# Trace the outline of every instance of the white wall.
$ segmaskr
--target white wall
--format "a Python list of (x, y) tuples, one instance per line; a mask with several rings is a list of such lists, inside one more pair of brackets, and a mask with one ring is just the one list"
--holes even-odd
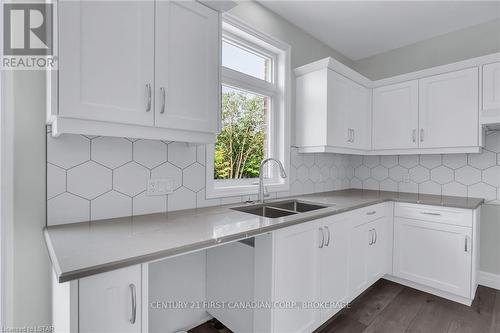
[(500, 52), (500, 19), (466, 28), (393, 50), (356, 61), (351, 67), (371, 79), (375, 80), (415, 71), (441, 65), (481, 56), (493, 53)]

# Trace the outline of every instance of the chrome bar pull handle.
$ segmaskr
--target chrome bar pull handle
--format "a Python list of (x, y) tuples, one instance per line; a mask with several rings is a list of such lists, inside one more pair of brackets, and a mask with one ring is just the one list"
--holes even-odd
[(129, 287), (131, 295), (131, 316), (129, 320), (129, 321), (131, 324), (135, 324), (136, 320), (137, 312), (137, 307), (136, 292), (136, 288), (134, 284), (130, 284)]
[(413, 129), (412, 134), (412, 142), (415, 143), (416, 143), (417, 130), (415, 129)]
[(321, 235), (321, 241), (319, 245), (319, 248), (323, 248), (324, 247), (325, 239), (324, 235), (323, 228), (319, 228), (319, 231)]
[(441, 216), (441, 215), (440, 213), (428, 212), (420, 212), (425, 215), (436, 216)]
[(369, 232), (369, 245), (371, 246), (373, 243), (373, 238), (372, 229), (370, 229)]
[(147, 83), (145, 87), (146, 91), (146, 112), (147, 112), (151, 111), (152, 99), (152, 95), (151, 84)]
[(355, 141), (355, 129), (352, 129), (352, 141), (350, 142), (354, 143)]
[(329, 246), (330, 242), (330, 232), (328, 226), (325, 226), (324, 228), (327, 234), (327, 237), (325, 245), (326, 247)]
[(166, 99), (166, 91), (164, 87), (161, 87), (160, 90), (161, 99), (161, 103), (160, 114), (164, 114), (165, 113)]
[(468, 240), (469, 238), (466, 234), (465, 239), (465, 252), (467, 252), (468, 254), (469, 250), (469, 242)]
[(376, 229), (373, 229), (374, 233), (374, 240), (373, 244), (376, 244), (377, 242), (377, 237), (378, 239), (377, 235), (378, 237)]
[(420, 142), (424, 142), (424, 130), (425, 129), (421, 128), (420, 133)]
[(371, 212), (367, 212), (366, 215), (375, 215), (376, 213), (376, 211), (369, 211)]

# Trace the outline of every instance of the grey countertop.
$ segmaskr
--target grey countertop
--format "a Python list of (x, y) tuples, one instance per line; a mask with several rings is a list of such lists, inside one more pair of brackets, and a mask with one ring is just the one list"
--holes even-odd
[(243, 204), (220, 206), (163, 213), (53, 226), (44, 229), (44, 234), (50, 257), (60, 283), (119, 268), (172, 256), (228, 242), (250, 237), (291, 225), (352, 210), (386, 201), (393, 201), (470, 209), (475, 209), (483, 203), (484, 199), (441, 196), (351, 189), (338, 191), (319, 193), (294, 197), (296, 199), (327, 205), (330, 207), (310, 212), (271, 219), (229, 209)]

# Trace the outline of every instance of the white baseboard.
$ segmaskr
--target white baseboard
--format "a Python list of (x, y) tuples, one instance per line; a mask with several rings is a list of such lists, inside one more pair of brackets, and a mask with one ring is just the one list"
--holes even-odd
[(500, 275), (495, 274), (483, 271), (479, 271), (479, 284), (483, 286), (489, 287), (495, 289), (500, 290)]

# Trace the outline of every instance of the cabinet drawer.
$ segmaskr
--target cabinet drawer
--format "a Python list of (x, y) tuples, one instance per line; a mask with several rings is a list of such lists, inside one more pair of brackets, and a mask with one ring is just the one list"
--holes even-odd
[(473, 211), (471, 210), (455, 208), (413, 204), (395, 203), (395, 216), (405, 218), (422, 220), (446, 224), (468, 227), (472, 227), (473, 215)]
[(352, 221), (350, 226), (354, 227), (365, 224), (378, 219), (382, 217), (387, 216), (388, 206), (391, 203), (383, 203), (365, 207), (341, 215), (341, 219), (347, 218)]

